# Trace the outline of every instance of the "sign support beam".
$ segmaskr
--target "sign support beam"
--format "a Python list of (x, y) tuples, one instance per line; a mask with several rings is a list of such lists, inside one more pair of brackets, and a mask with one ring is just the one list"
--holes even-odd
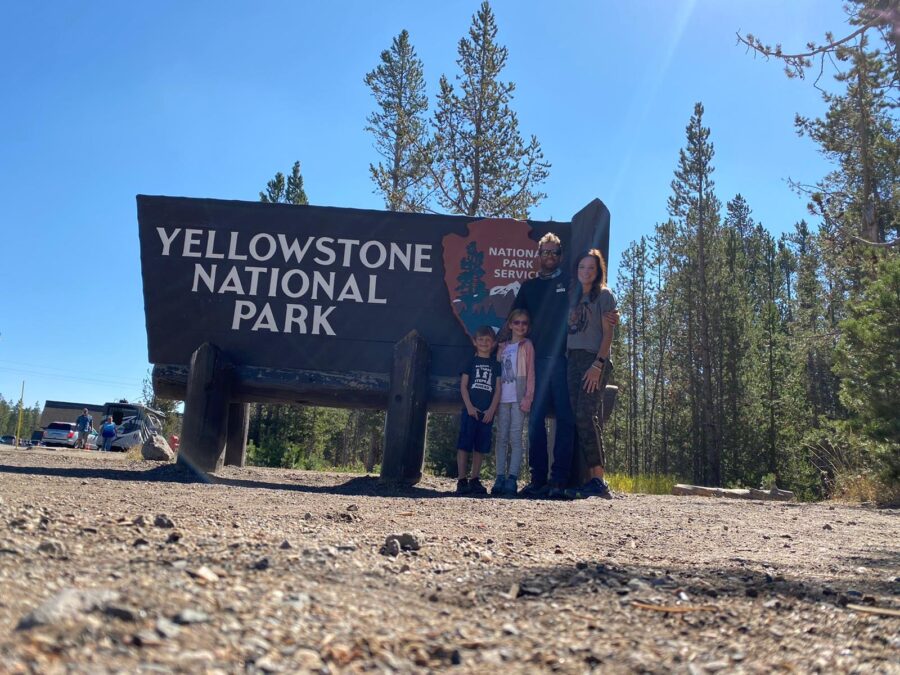
[(192, 354), (185, 403), (183, 430), (178, 457), (178, 464), (187, 467), (202, 478), (209, 473), (214, 473), (222, 468), (226, 439), (230, 393), (231, 369), (222, 351), (217, 347), (207, 342), (198, 347)]
[(380, 482), (414, 486), (421, 478), (424, 458), (429, 370), (429, 346), (416, 330), (412, 330), (394, 346), (385, 431), (384, 452)]

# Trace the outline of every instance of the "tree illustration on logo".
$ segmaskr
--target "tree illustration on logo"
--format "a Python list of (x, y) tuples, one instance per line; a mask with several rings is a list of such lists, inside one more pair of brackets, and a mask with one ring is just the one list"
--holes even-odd
[(478, 306), (487, 299), (488, 290), (484, 281), (485, 271), (483, 267), (484, 259), (484, 253), (478, 250), (476, 242), (472, 241), (467, 244), (465, 257), (460, 260), (460, 273), (457, 277), (457, 287), (458, 299), (463, 305), (460, 317), (471, 335), (473, 335), (477, 327), (490, 318), (493, 324), (493, 316), (489, 317), (485, 315), (483, 307)]
[(483, 267), (484, 253), (477, 250), (477, 244), (473, 241), (466, 246), (466, 257), (460, 260), (461, 273), (457, 277), (458, 284), (456, 290), (460, 298), (468, 305), (479, 296), (484, 296), (487, 291), (483, 278), (485, 273)]

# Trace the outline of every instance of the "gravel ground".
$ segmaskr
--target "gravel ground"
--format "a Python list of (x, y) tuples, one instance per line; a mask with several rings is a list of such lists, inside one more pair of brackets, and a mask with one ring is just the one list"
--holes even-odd
[(607, 501), (556, 502), (454, 497), (454, 481), (428, 478), (406, 494), (381, 490), (373, 477), (255, 468), (227, 468), (209, 484), (193, 482), (174, 465), (129, 461), (120, 455), (66, 451), (1, 449), (0, 454), (0, 672), (267, 672), (454, 671), (465, 672), (817, 672), (900, 673), (900, 512), (833, 504), (764, 503), (694, 497), (626, 496)]

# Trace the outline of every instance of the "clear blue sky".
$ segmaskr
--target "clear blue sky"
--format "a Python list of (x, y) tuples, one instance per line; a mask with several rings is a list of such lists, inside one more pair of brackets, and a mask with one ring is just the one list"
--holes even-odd
[[(377, 159), (364, 125), (374, 103), (362, 80), (397, 33), (406, 27), (423, 62), (430, 95), (442, 74), (455, 75), (456, 45), (468, 28), (479, 1), (413, 2), (155, 2), (6, 0), (0, 7), (0, 220), (3, 250), (0, 278), (0, 395), (17, 400), (24, 379), (26, 404), (53, 399), (98, 403), (120, 397), (137, 399), (148, 370), (135, 203), (136, 193), (255, 200), (269, 178), (299, 158), (311, 204), (382, 209), (369, 178), (367, 165)], [(500, 42), (510, 49), (505, 78), (517, 82), (515, 106), (523, 133), (537, 135), (552, 166), (547, 199), (531, 217), (566, 221), (593, 197), (602, 198), (612, 212), (611, 279), (623, 249), (665, 217), (669, 186), (694, 102), (703, 101), (716, 150), (717, 193), (723, 202), (741, 191), (759, 220), (777, 234), (805, 216), (805, 204), (786, 187), (786, 177), (814, 180), (828, 170), (812, 144), (793, 133), (793, 114), (820, 115), (823, 106), (811, 83), (786, 80), (778, 64), (754, 58), (735, 42), (735, 30), (750, 31), (792, 49), (845, 26), (839, 0), (576, 0), (551, 4), (528, 0), (495, 0)]]

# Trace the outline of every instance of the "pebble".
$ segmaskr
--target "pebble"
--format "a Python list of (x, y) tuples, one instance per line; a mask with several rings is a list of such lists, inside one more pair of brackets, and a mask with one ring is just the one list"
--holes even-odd
[(196, 624), (201, 623), (205, 623), (209, 621), (209, 617), (205, 612), (200, 611), (188, 608), (180, 610), (172, 619), (175, 624), (184, 625)]
[(175, 526), (173, 521), (165, 514), (159, 514), (155, 516), (153, 523), (155, 527), (162, 528), (172, 528)]
[(401, 546), (398, 539), (390, 535), (385, 541), (380, 550), (381, 555), (395, 557), (401, 553)]
[(115, 591), (104, 589), (93, 589), (85, 590), (70, 588), (66, 588), (45, 601), (41, 605), (21, 619), (17, 626), (17, 630), (26, 630), (36, 626), (54, 624), (74, 617), (81, 614), (101, 609), (119, 598), (119, 594)]
[(190, 576), (210, 583), (218, 581), (219, 577), (210, 569), (206, 566), (202, 566), (194, 570), (187, 570), (187, 572)]
[(56, 540), (45, 540), (38, 545), (37, 550), (39, 552), (54, 557), (62, 557), (66, 555), (66, 550), (63, 544)]
[(293, 660), (297, 667), (297, 671), (310, 671), (317, 672), (325, 669), (325, 665), (318, 653), (310, 649), (303, 648), (296, 651), (293, 656)]
[(385, 544), (387, 544), (388, 540), (395, 539), (402, 550), (413, 551), (420, 551), (421, 545), (419, 538), (416, 534), (409, 532), (405, 532), (400, 534), (391, 534), (386, 537)]
[(136, 622), (143, 614), (143, 612), (135, 608), (126, 605), (110, 604), (103, 608), (105, 614), (114, 618), (129, 622)]
[(5, 541), (7, 542), (0, 542), (0, 555), (4, 554), (9, 555), (20, 555), (21, 551), (11, 542)]
[(155, 624), (155, 630), (160, 636), (167, 639), (176, 637), (181, 631), (180, 627), (174, 622), (164, 617), (159, 617)]
[(153, 647), (162, 645), (163, 643), (159, 638), (157, 634), (149, 630), (142, 630), (135, 634), (132, 639), (133, 644), (138, 647)]

